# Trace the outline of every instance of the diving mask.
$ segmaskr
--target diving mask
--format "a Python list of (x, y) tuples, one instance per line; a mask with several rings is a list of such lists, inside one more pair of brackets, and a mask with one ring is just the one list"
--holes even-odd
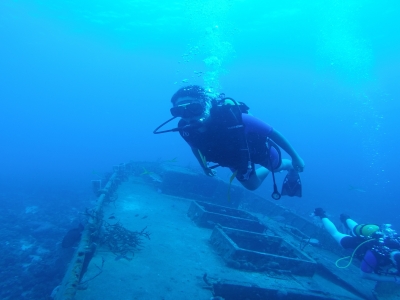
[(179, 105), (175, 106), (170, 109), (171, 115), (175, 117), (188, 118), (197, 117), (201, 116), (204, 112), (205, 107), (202, 103), (198, 102), (191, 102), (187, 103), (183, 103)]

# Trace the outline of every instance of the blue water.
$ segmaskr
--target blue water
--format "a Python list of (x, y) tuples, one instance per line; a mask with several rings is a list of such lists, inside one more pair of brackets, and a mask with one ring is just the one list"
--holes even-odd
[[(281, 199), (282, 205), (290, 206), (300, 214), (306, 215), (316, 207), (322, 206), (336, 221), (340, 212), (346, 212), (360, 222), (391, 223), (400, 228), (400, 216), (398, 172), (400, 163), (397, 157), (400, 144), (398, 136), (399, 120), (400, 37), (398, 33), (400, 8), (397, 1), (279, 1), (213, 0), (193, 1), (79, 1), (17, 1), (3, 0), (0, 4), (0, 156), (1, 160), (0, 177), (1, 217), (4, 228), (1, 232), (3, 248), (9, 245), (20, 248), (28, 238), (27, 245), (43, 240), (42, 235), (32, 236), (29, 231), (34, 221), (38, 227), (46, 222), (59, 229), (47, 234), (54, 240), (45, 248), (53, 253), (58, 251), (55, 243), (66, 229), (79, 223), (79, 212), (91, 202), (90, 181), (119, 163), (135, 160), (177, 159), (184, 166), (197, 164), (189, 149), (177, 134), (152, 135), (152, 130), (169, 117), (170, 96), (184, 84), (200, 84), (244, 102), (251, 108), (251, 112), (284, 134), (306, 162), (306, 167), (302, 177), (304, 189), (302, 199)], [(8, 253), (1, 263), (3, 270), (16, 274), (21, 270), (8, 268), (13, 264), (11, 250), (2, 250)], [(272, 185), (268, 179), (258, 192), (269, 197)], [(30, 287), (20, 286), (21, 294)], [(1, 289), (14, 289), (9, 285)], [(18, 227), (14, 231), (6, 227)]]

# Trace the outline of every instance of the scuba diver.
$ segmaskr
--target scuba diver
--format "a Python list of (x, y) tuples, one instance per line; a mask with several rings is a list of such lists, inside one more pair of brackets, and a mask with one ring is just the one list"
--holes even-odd
[[(173, 117), (162, 124), (154, 130), (155, 134), (178, 131), (182, 137), (189, 145), (194, 155), (207, 176), (216, 176), (215, 168), (220, 166), (232, 169), (231, 183), (235, 177), (246, 189), (253, 190), (258, 188), (269, 173), (273, 173), (274, 191), (271, 196), (277, 200), (283, 195), (302, 197), (301, 182), (298, 173), (303, 171), (305, 163), (283, 135), (262, 121), (248, 114), (249, 108), (244, 104), (222, 94), (214, 96), (198, 85), (191, 85), (179, 89), (171, 98), (173, 106), (170, 110)], [(283, 184), (281, 193), (276, 186), (274, 173), (282, 171), (283, 169), (288, 171)], [(158, 130), (172, 120), (181, 117), (177, 128), (162, 131)], [(291, 156), (292, 160), (281, 158), (280, 147)], [(209, 162), (217, 163), (209, 167)], [(261, 165), (257, 170), (255, 164)]]
[(349, 234), (344, 234), (338, 231), (334, 224), (327, 218), (326, 213), (322, 208), (315, 208), (313, 215), (320, 218), (325, 228), (332, 237), (345, 249), (350, 249), (354, 251), (351, 257), (355, 257), (361, 260), (361, 278), (378, 281), (393, 282), (400, 285), (400, 236), (392, 229), (390, 224), (384, 224), (380, 226), (373, 224), (358, 224), (346, 214), (341, 214), (340, 219)]

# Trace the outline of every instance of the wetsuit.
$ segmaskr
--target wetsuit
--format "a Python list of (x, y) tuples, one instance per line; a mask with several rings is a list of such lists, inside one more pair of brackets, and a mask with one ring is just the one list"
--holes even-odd
[[(267, 154), (268, 150), (267, 143), (267, 139), (273, 131), (273, 128), (264, 122), (248, 114), (242, 113), (241, 116), (244, 127), (244, 134), (248, 149), (249, 157), (251, 164), (251, 172), (249, 174), (247, 169), (237, 167), (238, 156), (230, 148), (232, 142), (226, 142), (223, 136), (217, 136), (212, 133), (217, 126), (213, 126), (212, 116), (210, 122), (207, 120), (205, 124), (206, 132), (201, 132), (196, 129), (187, 128), (180, 131), (181, 135), (190, 146), (194, 148), (200, 149), (208, 160), (220, 164), (221, 166), (228, 167), (233, 171), (238, 171), (236, 177), (240, 181), (246, 180), (245, 174), (248, 176), (255, 172), (255, 164), (259, 164), (271, 170), (271, 164), (274, 169), (279, 168), (281, 161), (278, 153), (274, 148), (270, 148), (269, 157)], [(183, 119), (179, 123), (179, 128), (187, 124)], [(212, 152), (222, 152), (214, 157)], [(243, 145), (236, 145), (236, 147), (243, 147)], [(209, 155), (205, 153), (209, 150)]]

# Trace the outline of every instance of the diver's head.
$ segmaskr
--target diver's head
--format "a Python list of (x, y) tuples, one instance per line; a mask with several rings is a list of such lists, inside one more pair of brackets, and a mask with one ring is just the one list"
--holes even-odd
[(355, 236), (359, 236), (369, 238), (373, 237), (376, 233), (380, 232), (380, 228), (378, 225), (372, 224), (359, 224), (353, 228), (353, 232)]
[(199, 86), (195, 85), (191, 85), (186, 87), (181, 88), (172, 96), (171, 101), (174, 106), (170, 109), (171, 113), (174, 117), (180, 117), (187, 120), (198, 120), (207, 118), (209, 116), (211, 105), (211, 97), (207, 93), (205, 89)]

